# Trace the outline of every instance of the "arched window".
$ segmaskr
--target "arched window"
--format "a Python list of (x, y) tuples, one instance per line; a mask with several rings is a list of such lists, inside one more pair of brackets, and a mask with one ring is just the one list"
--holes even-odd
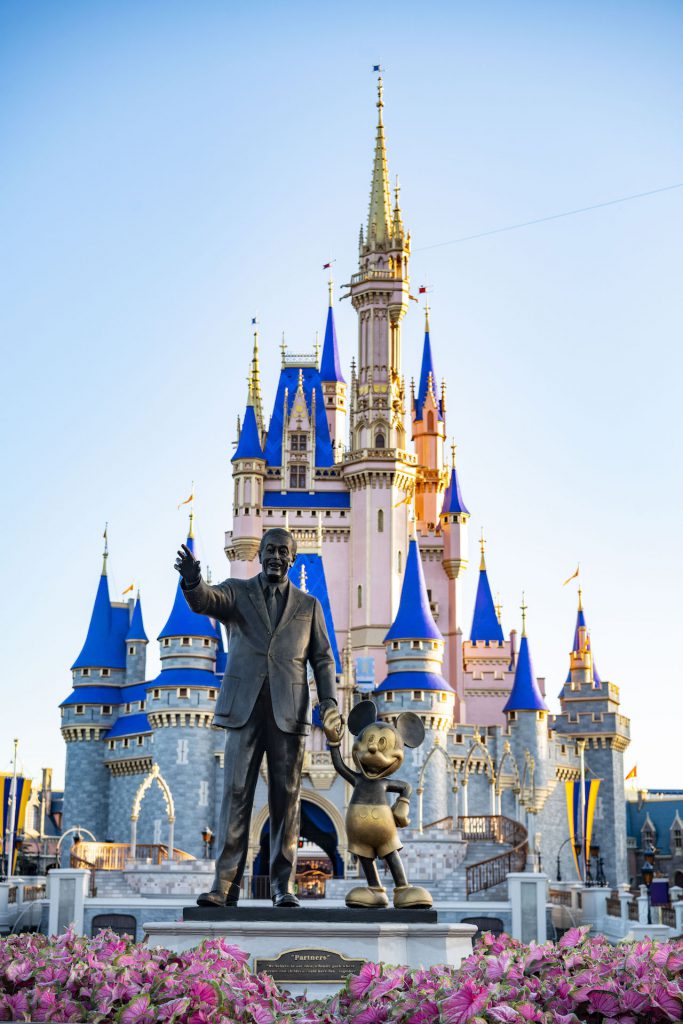
[(377, 531), (380, 533), (384, 531), (384, 510), (380, 509), (377, 514)]
[(429, 433), (434, 432), (434, 413), (429, 410), (427, 418), (427, 427)]
[(402, 572), (402, 552), (399, 550), (397, 554), (397, 565), (398, 573), (401, 574)]
[(362, 608), (362, 586), (358, 584), (357, 591), (357, 604), (358, 608)]
[(375, 439), (375, 448), (385, 448), (385, 437), (383, 433), (377, 432)]

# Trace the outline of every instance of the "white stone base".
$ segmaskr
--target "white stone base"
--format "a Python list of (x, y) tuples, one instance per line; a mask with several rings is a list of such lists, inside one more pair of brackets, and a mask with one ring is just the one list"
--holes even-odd
[[(472, 939), (477, 930), (475, 925), (444, 923), (419, 923), (411, 924), (350, 922), (329, 924), (293, 921), (289, 922), (250, 921), (213, 923), (204, 921), (154, 922), (143, 924), (143, 930), (151, 946), (160, 946), (180, 953), (209, 938), (224, 938), (250, 954), (250, 968), (254, 969), (254, 958), (274, 958), (287, 951), (295, 949), (331, 950), (348, 958), (425, 968), (441, 964), (457, 967), (472, 951)], [(294, 994), (308, 993), (312, 999), (334, 994), (341, 985), (327, 982), (312, 982), (307, 984), (282, 984)]]

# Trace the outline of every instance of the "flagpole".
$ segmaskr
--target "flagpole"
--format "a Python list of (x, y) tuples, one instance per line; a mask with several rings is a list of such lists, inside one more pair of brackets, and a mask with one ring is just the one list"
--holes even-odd
[(12, 874), (14, 850), (15, 812), (17, 781), (17, 763), (18, 739), (14, 738), (13, 774), (8, 803), (7, 855), (6, 878), (10, 878)]

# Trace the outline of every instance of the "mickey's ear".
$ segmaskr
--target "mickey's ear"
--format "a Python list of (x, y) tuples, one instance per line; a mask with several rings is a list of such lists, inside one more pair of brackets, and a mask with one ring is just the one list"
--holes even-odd
[(402, 738), (405, 745), (412, 748), (417, 747), (424, 741), (425, 735), (425, 731), (424, 726), (419, 716), (412, 712), (403, 712), (398, 717), (396, 723), (396, 728)]
[(362, 700), (352, 708), (349, 714), (347, 723), (349, 731), (354, 735), (358, 735), (365, 727), (375, 722), (377, 718), (377, 707), (373, 700)]

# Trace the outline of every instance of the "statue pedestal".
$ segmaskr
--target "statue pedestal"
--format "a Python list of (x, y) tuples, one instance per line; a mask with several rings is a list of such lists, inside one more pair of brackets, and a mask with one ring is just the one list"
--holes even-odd
[(349, 974), (357, 974), (366, 961), (427, 968), (439, 964), (457, 965), (472, 952), (472, 939), (478, 928), (473, 925), (440, 922), (436, 910), (356, 910), (326, 906), (274, 909), (268, 905), (253, 905), (234, 908), (185, 907), (183, 922), (154, 922), (143, 925), (150, 944), (181, 952), (209, 938), (224, 938), (250, 954), (250, 969), (269, 973), (279, 986), (297, 995), (307, 991), (310, 999), (335, 994)]

